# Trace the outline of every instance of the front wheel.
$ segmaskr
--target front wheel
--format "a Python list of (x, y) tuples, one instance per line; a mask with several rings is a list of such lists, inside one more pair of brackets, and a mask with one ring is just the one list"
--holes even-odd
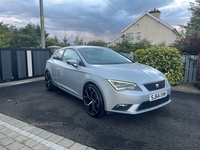
[(88, 84), (84, 89), (83, 95), (83, 99), (86, 112), (91, 116), (95, 118), (103, 116), (105, 114), (104, 103), (103, 98), (100, 91), (96, 86), (92, 84)]
[(49, 71), (46, 71), (45, 76), (45, 84), (48, 91), (52, 91), (55, 90), (55, 85), (54, 87), (53, 82)]

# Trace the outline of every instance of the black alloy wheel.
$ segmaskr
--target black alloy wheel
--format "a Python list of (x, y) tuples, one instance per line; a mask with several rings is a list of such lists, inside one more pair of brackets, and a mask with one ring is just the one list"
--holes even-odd
[(53, 84), (50, 73), (49, 71), (46, 71), (45, 76), (45, 84), (48, 91), (51, 91), (55, 90), (55, 86)]
[(88, 84), (84, 89), (83, 98), (84, 104), (86, 111), (90, 116), (94, 117), (94, 118), (103, 116), (105, 113), (104, 104), (102, 96), (100, 91), (96, 86), (92, 84)]

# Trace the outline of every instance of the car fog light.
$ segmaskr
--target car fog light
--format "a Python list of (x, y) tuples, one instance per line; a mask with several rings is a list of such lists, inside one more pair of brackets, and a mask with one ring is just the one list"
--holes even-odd
[(112, 109), (114, 110), (125, 111), (129, 109), (132, 105), (133, 104), (118, 104)]

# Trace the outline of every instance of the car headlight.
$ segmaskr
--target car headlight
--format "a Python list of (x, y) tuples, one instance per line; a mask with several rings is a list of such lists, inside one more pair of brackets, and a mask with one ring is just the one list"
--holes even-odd
[(127, 82), (115, 80), (109, 80), (108, 78), (108, 82), (112, 85), (114, 89), (119, 91), (124, 90), (131, 90), (142, 91), (138, 85), (136, 84), (131, 82)]

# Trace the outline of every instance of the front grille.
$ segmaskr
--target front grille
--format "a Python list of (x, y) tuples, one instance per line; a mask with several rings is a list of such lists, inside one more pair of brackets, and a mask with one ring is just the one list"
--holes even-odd
[(168, 101), (169, 99), (169, 95), (166, 97), (158, 100), (152, 101), (147, 101), (142, 103), (137, 110), (137, 111), (149, 108), (159, 105)]
[(152, 91), (160, 89), (165, 87), (165, 80), (163, 81), (152, 83), (143, 85), (150, 91)]

